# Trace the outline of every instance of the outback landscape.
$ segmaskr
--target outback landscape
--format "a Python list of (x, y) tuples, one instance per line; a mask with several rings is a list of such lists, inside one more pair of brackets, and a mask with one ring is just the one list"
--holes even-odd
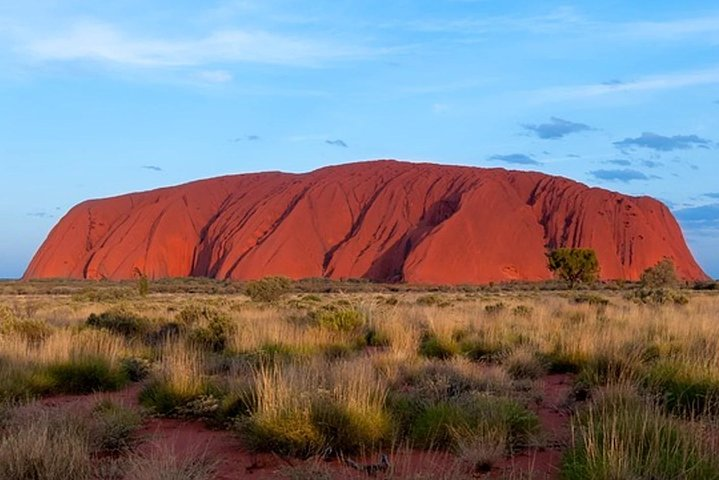
[(506, 2), (481, 0), (170, 0), (143, 1), (29, 0), (0, 3), (0, 480), (719, 480), (719, 96), (719, 5), (707, 0), (659, 1), (555, 0)]
[(492, 478), (515, 479), (719, 478), (719, 433), (716, 428), (719, 369), (716, 283), (679, 284), (668, 261), (648, 270), (638, 284), (607, 283), (593, 289), (566, 290), (563, 282), (465, 287), (420, 287), (320, 280), (293, 282), (278, 277), (243, 283), (196, 279), (128, 282), (37, 281), (1, 283), (0, 390), (3, 399), (0, 477), (20, 479), (173, 479)]

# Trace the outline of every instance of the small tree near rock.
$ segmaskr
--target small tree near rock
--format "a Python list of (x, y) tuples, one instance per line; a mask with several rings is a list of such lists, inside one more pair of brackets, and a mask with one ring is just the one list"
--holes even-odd
[(653, 266), (646, 269), (641, 275), (640, 280), (642, 287), (651, 288), (673, 288), (677, 286), (679, 282), (673, 261), (668, 258), (664, 258)]
[(593, 249), (585, 248), (559, 248), (552, 251), (547, 255), (548, 259), (548, 267), (557, 277), (568, 282), (570, 288), (574, 288), (579, 284), (587, 284), (595, 282), (598, 278), (600, 268), (596, 253)]

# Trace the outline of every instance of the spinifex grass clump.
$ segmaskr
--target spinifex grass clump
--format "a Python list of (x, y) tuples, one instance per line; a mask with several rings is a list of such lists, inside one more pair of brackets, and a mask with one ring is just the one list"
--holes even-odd
[(321, 361), (306, 363), (274, 364), (260, 368), (255, 374), (256, 402), (248, 417), (238, 422), (238, 428), (250, 445), (256, 449), (298, 456), (307, 456), (318, 453), (329, 446), (336, 452), (350, 452), (379, 445), (390, 440), (391, 428), (390, 419), (384, 408), (386, 389), (368, 364), (356, 361), (329, 364)]
[(586, 479), (609, 480), (629, 478), (701, 480), (719, 478), (719, 461), (707, 446), (702, 443), (702, 437), (693, 426), (670, 417), (645, 400), (624, 389), (609, 395), (599, 400), (577, 418), (572, 448), (565, 454), (562, 467), (562, 478), (569, 480), (582, 480)]
[(176, 415), (184, 406), (200, 397), (213, 393), (214, 389), (204, 370), (205, 358), (202, 352), (189, 345), (181, 343), (174, 343), (164, 347), (156, 370), (148, 383), (140, 394), (140, 400), (142, 404), (153, 409), (161, 415)]
[(55, 332), (39, 342), (15, 335), (0, 336), (0, 395), (4, 398), (18, 398), (42, 394), (75, 393), (88, 393), (96, 391), (115, 390), (129, 382), (128, 374), (121, 365), (121, 359), (129, 354), (129, 350), (123, 340), (107, 332), (90, 330), (77, 332), (63, 329)]

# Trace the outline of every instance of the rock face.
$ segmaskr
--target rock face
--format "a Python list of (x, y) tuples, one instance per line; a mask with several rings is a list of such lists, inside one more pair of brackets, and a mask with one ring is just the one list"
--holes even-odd
[(550, 279), (546, 263), (546, 249), (564, 246), (596, 249), (603, 279), (637, 279), (643, 270), (665, 257), (672, 258), (683, 279), (707, 278), (690, 254), (676, 221), (665, 206), (652, 198), (627, 196), (538, 173), (385, 161), (373, 161), (323, 168), (303, 175), (274, 172), (221, 177), (169, 188), (82, 203), (71, 210), (52, 231), (29, 266), (24, 278), (50, 278), (129, 279), (137, 268), (151, 278), (197, 276), (225, 279), (253, 279), (267, 276), (351, 278), (436, 284), (483, 283), (493, 281)]

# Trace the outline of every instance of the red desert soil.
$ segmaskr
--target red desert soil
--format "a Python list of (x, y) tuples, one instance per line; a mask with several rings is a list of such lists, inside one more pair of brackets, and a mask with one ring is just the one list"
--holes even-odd
[(563, 452), (571, 440), (570, 417), (571, 412), (566, 405), (572, 386), (572, 376), (567, 374), (555, 374), (545, 377), (542, 381), (542, 402), (533, 409), (539, 418), (542, 438), (541, 446), (531, 447), (495, 465), (489, 478), (503, 478), (502, 474), (510, 470), (528, 471), (533, 472), (535, 480), (555, 479), (559, 478), (559, 469)]
[[(288, 478), (281, 472), (291, 466), (312, 466), (312, 461), (287, 460), (271, 454), (252, 454), (245, 449), (240, 440), (230, 432), (208, 429), (202, 422), (150, 417), (138, 433), (139, 442), (135, 451), (141, 455), (151, 455), (155, 452), (169, 452), (180, 458), (203, 453), (217, 463), (215, 480), (227, 480), (246, 479), (267, 480)], [(530, 470), (538, 480), (558, 478), (558, 471), (563, 449), (570, 439), (569, 412), (563, 407), (571, 387), (571, 375), (550, 375), (543, 380), (542, 403), (535, 408), (540, 420), (544, 446), (530, 448), (496, 464), (490, 473), (480, 478), (500, 478), (509, 471)], [(448, 473), (455, 464), (455, 457), (441, 452), (400, 451), (389, 454), (394, 472), (393, 478), (409, 478), (415, 474)], [(135, 384), (121, 391), (86, 395), (58, 396), (40, 400), (41, 404), (48, 407), (89, 407), (103, 399), (109, 399), (127, 406), (138, 406), (137, 400), (141, 385)], [(322, 470), (334, 472), (333, 477), (347, 480), (367, 477), (335, 459), (334, 461), (321, 463)], [(368, 464), (377, 462), (374, 458), (357, 459)]]
[(643, 270), (669, 256), (684, 279), (706, 279), (686, 246), (681, 230), (667, 207), (652, 198), (627, 196), (541, 173), (402, 162), (385, 160), (326, 167), (303, 175), (274, 172), (220, 177), (152, 191), (84, 202), (71, 210), (52, 231), (29, 266), (24, 278), (49, 278), (130, 279), (138, 268), (151, 278), (197, 276), (225, 279), (251, 279), (267, 276), (353, 278), (435, 284), (485, 283), (492, 281), (550, 279), (545, 257), (547, 247), (586, 247), (596, 249), (603, 279), (637, 279)]

